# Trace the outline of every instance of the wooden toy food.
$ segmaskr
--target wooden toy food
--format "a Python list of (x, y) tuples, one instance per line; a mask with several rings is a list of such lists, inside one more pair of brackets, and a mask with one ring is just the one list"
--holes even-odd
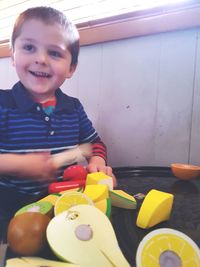
[(74, 206), (82, 204), (94, 205), (92, 200), (86, 195), (80, 192), (72, 191), (71, 192), (67, 192), (60, 196), (56, 202), (55, 205), (54, 210), (54, 214), (55, 216), (63, 212)]
[(163, 267), (167, 266), (172, 267), (200, 267), (200, 251), (198, 247), (195, 242), (182, 232), (173, 229), (167, 228), (163, 228), (152, 231), (143, 238), (138, 247), (136, 255), (136, 267)]
[(81, 165), (74, 165), (67, 167), (64, 171), (63, 176), (63, 180), (86, 180), (87, 175), (88, 173), (85, 167)]
[(86, 185), (99, 184), (106, 184), (109, 188), (109, 190), (112, 190), (113, 188), (113, 181), (112, 177), (111, 177), (107, 175), (102, 172), (97, 172), (93, 173), (89, 173), (87, 176), (86, 181)]
[(163, 221), (168, 220), (170, 216), (173, 203), (174, 196), (171, 194), (163, 192), (158, 190), (152, 189), (146, 196), (139, 211), (138, 216), (136, 221), (136, 225), (141, 228), (149, 228)]
[(93, 206), (89, 205), (77, 205), (59, 214), (52, 219), (47, 228), (47, 239), (52, 250), (61, 260), (80, 265), (82, 267), (122, 267), (126, 267), (130, 266), (123, 255), (120, 249), (112, 226), (108, 218), (99, 210)]
[(59, 261), (48, 260), (43, 258), (37, 257), (22, 257), (20, 258), (12, 258), (7, 260), (6, 265), (5, 267), (81, 267), (81, 266), (74, 264), (61, 262)]
[(122, 190), (110, 190), (109, 193), (110, 199), (111, 197), (111, 202), (112, 206), (119, 207), (119, 208), (132, 209), (136, 209), (137, 203), (134, 197), (130, 195)]
[(94, 206), (100, 210), (109, 218), (110, 218), (111, 214), (111, 202), (110, 198), (106, 198), (108, 199), (104, 199), (97, 202), (94, 202)]
[(26, 212), (16, 216), (12, 218), (8, 226), (7, 240), (9, 246), (12, 251), (20, 255), (30, 256), (35, 255), (41, 251), (45, 247), (46, 243), (46, 230), (47, 226), (50, 221), (50, 219), (48, 216), (38, 212)]
[(39, 200), (36, 202), (49, 202), (54, 206), (56, 201), (60, 195), (61, 194), (55, 193), (51, 194), (50, 194)]
[(53, 207), (52, 203), (45, 201), (41, 202), (35, 202), (27, 205), (18, 210), (15, 214), (15, 216), (21, 214), (25, 212), (37, 212), (47, 215), (51, 218), (53, 215)]
[(108, 186), (103, 184), (97, 184), (95, 185), (86, 185), (86, 186), (83, 192), (85, 194), (94, 202), (99, 201), (105, 199), (109, 197)]
[(60, 193), (58, 192), (62, 191), (66, 190), (80, 187), (85, 186), (85, 181), (83, 180), (77, 180), (75, 181), (69, 181), (57, 182), (49, 184), (48, 189), (49, 194), (56, 193)]

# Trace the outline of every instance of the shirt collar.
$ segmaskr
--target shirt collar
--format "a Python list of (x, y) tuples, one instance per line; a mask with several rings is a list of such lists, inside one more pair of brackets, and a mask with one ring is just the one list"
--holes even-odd
[[(23, 112), (25, 112), (34, 109), (38, 104), (32, 99), (27, 90), (20, 81), (14, 85), (12, 89), (13, 96), (15, 100), (17, 107)], [(56, 104), (55, 112), (58, 112), (64, 110), (68, 112), (69, 113), (73, 112), (75, 108), (75, 105), (73, 99), (62, 92), (60, 88), (58, 88), (55, 93), (57, 101), (57, 106)]]

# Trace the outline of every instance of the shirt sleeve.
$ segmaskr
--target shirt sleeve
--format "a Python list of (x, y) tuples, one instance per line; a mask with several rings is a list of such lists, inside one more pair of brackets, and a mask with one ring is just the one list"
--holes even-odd
[(101, 139), (97, 132), (93, 126), (91, 121), (89, 119), (81, 103), (78, 100), (78, 108), (80, 129), (80, 133), (79, 140), (80, 144), (83, 143), (88, 143), (86, 142), (92, 143), (92, 156), (97, 156), (102, 157), (107, 163), (107, 151), (106, 146)]
[(99, 136), (98, 139), (97, 137), (94, 141), (90, 142), (92, 143), (92, 156), (97, 156), (102, 157), (105, 161), (106, 163), (107, 161), (107, 150), (106, 146), (102, 141)]

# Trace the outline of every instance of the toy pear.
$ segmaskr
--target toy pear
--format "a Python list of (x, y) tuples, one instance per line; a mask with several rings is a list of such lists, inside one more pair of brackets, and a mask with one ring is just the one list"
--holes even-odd
[(61, 213), (53, 218), (50, 222), (47, 228), (47, 239), (52, 250), (58, 258), (62, 259), (64, 261), (73, 263), (81, 266), (82, 267), (126, 267), (130, 266), (121, 251), (118, 244), (113, 227), (106, 215), (94, 206), (88, 205), (77, 205)]

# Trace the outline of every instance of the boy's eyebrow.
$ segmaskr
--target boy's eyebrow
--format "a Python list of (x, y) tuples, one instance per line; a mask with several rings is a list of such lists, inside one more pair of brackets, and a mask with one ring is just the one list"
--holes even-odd
[(31, 38), (22, 38), (22, 42), (23, 41), (35, 42), (35, 40)]
[(49, 48), (54, 49), (58, 49), (63, 51), (66, 50), (66, 47), (64, 47), (57, 45), (52, 44), (52, 46), (50, 43)]

